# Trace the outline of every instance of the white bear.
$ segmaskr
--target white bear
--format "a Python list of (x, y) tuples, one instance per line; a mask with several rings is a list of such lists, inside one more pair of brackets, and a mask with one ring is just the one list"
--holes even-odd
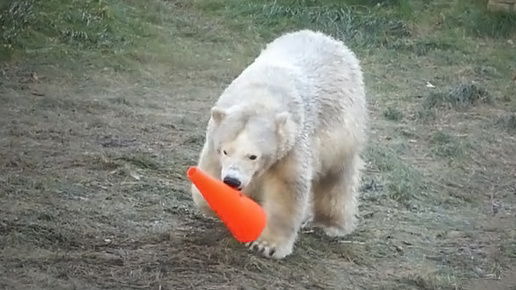
[[(287, 33), (269, 43), (257, 58), (225, 89), (212, 109), (206, 132), (206, 138), (197, 166), (210, 175), (241, 191), (261, 204), (266, 213), (267, 221), (265, 229), (257, 240), (246, 244), (250, 249), (261, 252), (266, 257), (281, 259), (291, 254), (300, 228), (310, 217), (316, 226), (322, 227), (329, 236), (345, 236), (356, 228), (358, 211), (358, 186), (363, 163), (361, 155), (367, 139), (368, 113), (362, 71), (357, 57), (344, 43), (317, 31), (302, 30)], [(214, 215), (200, 192), (192, 185), (192, 195), (196, 206), (206, 214)]]

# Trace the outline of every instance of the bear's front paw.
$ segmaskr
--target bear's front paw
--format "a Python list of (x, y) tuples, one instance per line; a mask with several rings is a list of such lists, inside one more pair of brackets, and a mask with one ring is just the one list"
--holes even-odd
[(260, 253), (264, 256), (268, 258), (281, 259), (285, 258), (288, 255), (292, 253), (293, 249), (293, 244), (289, 242), (280, 243), (269, 241), (265, 239), (260, 237), (256, 241), (250, 242), (245, 244), (251, 251)]

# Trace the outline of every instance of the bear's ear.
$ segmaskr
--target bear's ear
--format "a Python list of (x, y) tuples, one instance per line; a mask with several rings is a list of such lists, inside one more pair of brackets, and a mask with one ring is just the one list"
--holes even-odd
[(287, 112), (280, 112), (282, 113), (277, 113), (275, 117), (275, 120), (277, 128), (280, 129), (285, 125), (289, 118), (289, 113)]
[(295, 134), (296, 127), (295, 124), (291, 118), (291, 116), (288, 112), (284, 111), (286, 112), (281, 112), (276, 114), (275, 116), (275, 120), (277, 133), (283, 140), (288, 142), (289, 140), (293, 138), (293, 134)]
[(211, 116), (215, 123), (218, 124), (226, 117), (226, 111), (221, 108), (217, 107), (213, 107), (211, 110)]

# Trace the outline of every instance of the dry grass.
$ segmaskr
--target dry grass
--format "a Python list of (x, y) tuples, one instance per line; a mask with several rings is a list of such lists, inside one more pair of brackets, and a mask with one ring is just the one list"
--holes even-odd
[[(1, 4), (2, 40), (0, 82), (0, 158), (0, 289), (456, 289), (513, 289), (516, 285), (512, 274), (516, 268), (516, 174), (514, 72), (515, 29), (513, 15), (483, 14), (481, 0), (466, 6), (466, 1), (325, 1), (324, 6), (314, 1), (154, 1), (72, 2), (60, 6), (60, 0), (39, 1), (9, 1)], [(370, 142), (365, 157), (368, 163), (362, 182), (360, 227), (345, 239), (330, 239), (310, 227), (303, 229), (293, 255), (282, 261), (271, 261), (252, 254), (235, 241), (219, 221), (203, 217), (193, 209), (185, 172), (195, 162), (202, 145), (209, 109), (223, 88), (250, 62), (266, 42), (282, 31), (297, 27), (318, 28), (339, 37), (344, 37), (362, 60), (367, 83), (372, 123)]]

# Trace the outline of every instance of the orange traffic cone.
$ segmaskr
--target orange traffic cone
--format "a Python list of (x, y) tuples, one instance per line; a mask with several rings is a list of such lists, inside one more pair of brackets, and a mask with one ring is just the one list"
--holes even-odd
[(199, 190), (211, 208), (219, 217), (237, 240), (243, 243), (252, 242), (258, 238), (266, 225), (266, 215), (262, 207), (256, 202), (237, 190), (208, 175), (196, 167), (190, 167), (187, 172), (188, 177)]

